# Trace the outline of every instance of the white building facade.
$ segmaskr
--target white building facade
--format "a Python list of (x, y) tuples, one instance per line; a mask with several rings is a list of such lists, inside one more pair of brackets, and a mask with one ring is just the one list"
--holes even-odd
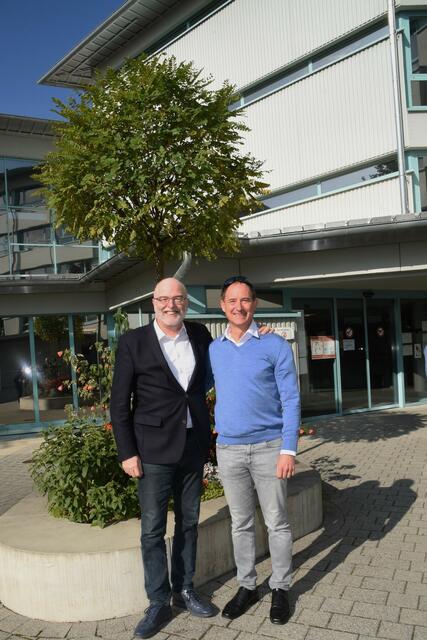
[[(264, 199), (264, 210), (242, 219), (241, 234), (242, 251), (238, 257), (223, 257), (214, 263), (194, 262), (186, 277), (191, 297), (191, 314), (219, 331), (218, 291), (224, 278), (241, 272), (260, 290), (260, 315), (285, 328), (298, 359), (304, 418), (427, 402), (427, 2), (404, 0), (394, 3), (383, 0), (239, 0), (218, 1), (129, 0), (41, 79), (46, 84), (76, 87), (90, 79), (95, 69), (118, 68), (126, 57), (163, 52), (193, 63), (220, 86), (225, 79), (236, 85), (239, 98), (233, 106), (245, 106), (244, 119), (250, 129), (245, 142), (247, 150), (263, 161), (271, 191)], [(128, 308), (134, 327), (149, 320), (153, 273), (148, 265), (106, 255), (101, 249), (93, 263), (73, 275), (73, 283), (61, 267), (52, 271), (41, 296), (24, 306), (29, 318), (33, 318), (42, 299), (45, 313), (65, 313), (53, 291), (60, 291), (71, 329), (74, 312), (101, 314), (108, 334), (110, 313), (120, 305)], [(21, 293), (10, 296), (5, 318), (23, 309)], [(9, 278), (24, 279), (9, 271), (0, 284), (5, 288)], [(42, 284), (34, 280), (28, 291), (31, 295)], [(90, 307), (81, 302), (92, 295)], [(40, 412), (33, 428), (43, 422)], [(79, 294), (79, 309), (72, 305)]]

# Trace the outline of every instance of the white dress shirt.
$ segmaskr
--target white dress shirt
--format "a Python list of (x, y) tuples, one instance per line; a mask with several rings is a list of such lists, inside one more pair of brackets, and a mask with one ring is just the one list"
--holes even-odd
[[(221, 338), (222, 340), (227, 339), (229, 340), (238, 347), (240, 347), (248, 341), (252, 337), (260, 338), (259, 333), (257, 325), (253, 319), (251, 323), (246, 332), (243, 334), (238, 342), (234, 340), (232, 336), (231, 337), (230, 325), (227, 325), (225, 332)], [(295, 456), (297, 452), (285, 449), (281, 449), (279, 454), (285, 454)]]
[[(163, 354), (171, 371), (178, 382), (183, 389), (187, 390), (191, 378), (195, 367), (195, 357), (193, 351), (185, 326), (183, 324), (179, 333), (174, 336), (169, 336), (162, 331), (155, 319), (153, 325)], [(192, 422), (189, 408), (187, 408), (187, 428), (192, 428)]]

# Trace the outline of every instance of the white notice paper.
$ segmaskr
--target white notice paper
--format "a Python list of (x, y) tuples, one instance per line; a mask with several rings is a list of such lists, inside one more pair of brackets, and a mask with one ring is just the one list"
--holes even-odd
[(403, 347), (403, 356), (412, 356), (413, 354), (413, 348), (412, 344), (404, 344)]

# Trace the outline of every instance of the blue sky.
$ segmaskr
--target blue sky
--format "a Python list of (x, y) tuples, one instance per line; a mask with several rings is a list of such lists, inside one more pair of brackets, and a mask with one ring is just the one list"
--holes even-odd
[(52, 104), (51, 97), (55, 96), (63, 100), (72, 92), (68, 90), (55, 87), (38, 85), (36, 81), (106, 18), (125, 2), (122, 0), (0, 0), (1, 23), (0, 38), (0, 113), (47, 118), (58, 117), (51, 113)]

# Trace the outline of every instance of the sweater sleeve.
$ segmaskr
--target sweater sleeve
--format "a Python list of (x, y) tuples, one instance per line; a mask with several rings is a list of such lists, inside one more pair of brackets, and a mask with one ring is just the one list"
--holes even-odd
[(282, 405), (283, 428), (282, 431), (282, 444), (281, 449), (296, 452), (297, 446), (300, 423), (300, 396), (296, 370), (292, 350), (288, 342), (284, 339), (278, 354), (274, 371), (276, 382), (279, 392)]

